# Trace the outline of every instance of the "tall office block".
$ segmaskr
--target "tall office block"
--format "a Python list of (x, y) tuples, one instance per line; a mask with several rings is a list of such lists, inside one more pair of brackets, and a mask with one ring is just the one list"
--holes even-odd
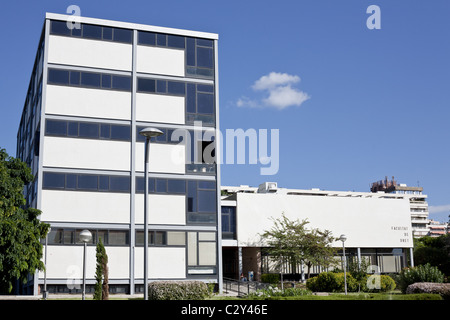
[(221, 275), (220, 232), (220, 192), (219, 169), (214, 160), (219, 149), (214, 137), (219, 129), (217, 45), (218, 36), (214, 34), (81, 17), (74, 25), (72, 16), (47, 13), (17, 137), (17, 155), (31, 167), (36, 179), (24, 189), (28, 205), (42, 210), (41, 220), (50, 223), (51, 229), (47, 239), (41, 239), (45, 245), (47, 270), (30, 277), (28, 292), (38, 294), (45, 281), (49, 292), (80, 292), (83, 247), (79, 239), (80, 232), (85, 228), (93, 233), (92, 243), (88, 246), (87, 273), (87, 292), (91, 291), (95, 280), (95, 245), (101, 238), (109, 258), (109, 284), (112, 292), (138, 293), (143, 291), (144, 191), (144, 138), (138, 134), (143, 127), (155, 127), (163, 131), (163, 135), (152, 140), (150, 144), (149, 213), (149, 280), (192, 279), (220, 283)]

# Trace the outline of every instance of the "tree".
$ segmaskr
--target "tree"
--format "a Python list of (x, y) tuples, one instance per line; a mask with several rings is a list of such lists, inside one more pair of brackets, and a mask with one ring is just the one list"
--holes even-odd
[(301, 221), (297, 220), (291, 221), (282, 212), (282, 217), (274, 220), (274, 226), (269, 230), (265, 230), (261, 236), (267, 246), (267, 250), (269, 254), (276, 262), (277, 266), (281, 267), (283, 263), (287, 262), (291, 264), (292, 270), (296, 270), (299, 264), (306, 263), (308, 267), (308, 279), (310, 272), (310, 267), (313, 265), (328, 266), (334, 262), (333, 259), (337, 249), (331, 247), (331, 242), (335, 240), (332, 236), (329, 230), (322, 231), (315, 229), (307, 230), (305, 226), (309, 223), (307, 219)]
[(108, 257), (104, 246), (100, 238), (96, 248), (96, 280), (94, 296), (94, 300), (108, 300), (109, 296), (108, 272)]
[(32, 208), (27, 208), (25, 199), (22, 193), (24, 186), (32, 181), (34, 178), (26, 164), (19, 159), (11, 157), (7, 154), (6, 150), (0, 148), (0, 293), (7, 294), (12, 292), (13, 284), (16, 280), (20, 280), (25, 283), (29, 274), (33, 274), (38, 270), (44, 270), (44, 265), (41, 260), (43, 253), (43, 247), (39, 240), (46, 237), (49, 229), (49, 225), (40, 221), (38, 218), (42, 211)]

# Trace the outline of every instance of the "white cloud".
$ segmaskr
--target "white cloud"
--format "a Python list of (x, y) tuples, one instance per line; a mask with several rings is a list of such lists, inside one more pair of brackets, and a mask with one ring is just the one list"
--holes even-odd
[(429, 206), (429, 213), (439, 213), (446, 212), (450, 213), (450, 204), (446, 205), (434, 206)]
[(311, 97), (308, 94), (292, 86), (294, 84), (300, 82), (300, 77), (296, 75), (291, 75), (284, 73), (271, 72), (267, 75), (265, 75), (260, 78), (251, 86), (254, 91), (265, 93), (265, 97), (257, 99), (251, 99), (245, 96), (240, 97), (236, 103), (238, 107), (272, 107), (281, 110), (291, 106), (299, 106)]

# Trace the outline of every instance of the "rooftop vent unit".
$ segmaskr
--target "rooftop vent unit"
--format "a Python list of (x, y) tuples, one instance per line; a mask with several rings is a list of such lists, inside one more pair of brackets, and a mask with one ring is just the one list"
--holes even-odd
[(258, 189), (258, 193), (276, 193), (278, 188), (277, 187), (277, 183), (275, 182), (266, 182), (261, 184), (260, 184)]

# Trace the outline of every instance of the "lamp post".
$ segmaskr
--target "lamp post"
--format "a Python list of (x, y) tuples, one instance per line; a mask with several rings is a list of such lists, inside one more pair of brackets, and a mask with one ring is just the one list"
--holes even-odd
[(85, 293), (86, 273), (86, 251), (87, 243), (91, 241), (92, 237), (92, 235), (90, 231), (85, 229), (86, 230), (81, 231), (79, 236), (81, 241), (84, 243), (84, 248), (83, 267), (83, 285), (82, 296), (82, 300), (85, 300)]
[(344, 277), (345, 295), (347, 295), (347, 289), (346, 272), (346, 265), (345, 248), (345, 244), (344, 244), (347, 239), (347, 238), (343, 233), (338, 240), (342, 241), (343, 247), (343, 261)]
[(51, 228), (49, 228), (45, 240), (45, 258), (44, 262), (45, 266), (44, 273), (44, 285), (43, 296), (44, 300), (47, 300), (48, 295), (47, 288), (47, 261), (48, 243), (48, 234), (51, 232)]
[(148, 169), (149, 161), (149, 154), (150, 140), (152, 137), (156, 137), (162, 135), (163, 133), (160, 129), (153, 128), (148, 127), (141, 130), (139, 133), (146, 138), (145, 145), (144, 154), (144, 192), (144, 300), (148, 300), (148, 175), (149, 167)]

